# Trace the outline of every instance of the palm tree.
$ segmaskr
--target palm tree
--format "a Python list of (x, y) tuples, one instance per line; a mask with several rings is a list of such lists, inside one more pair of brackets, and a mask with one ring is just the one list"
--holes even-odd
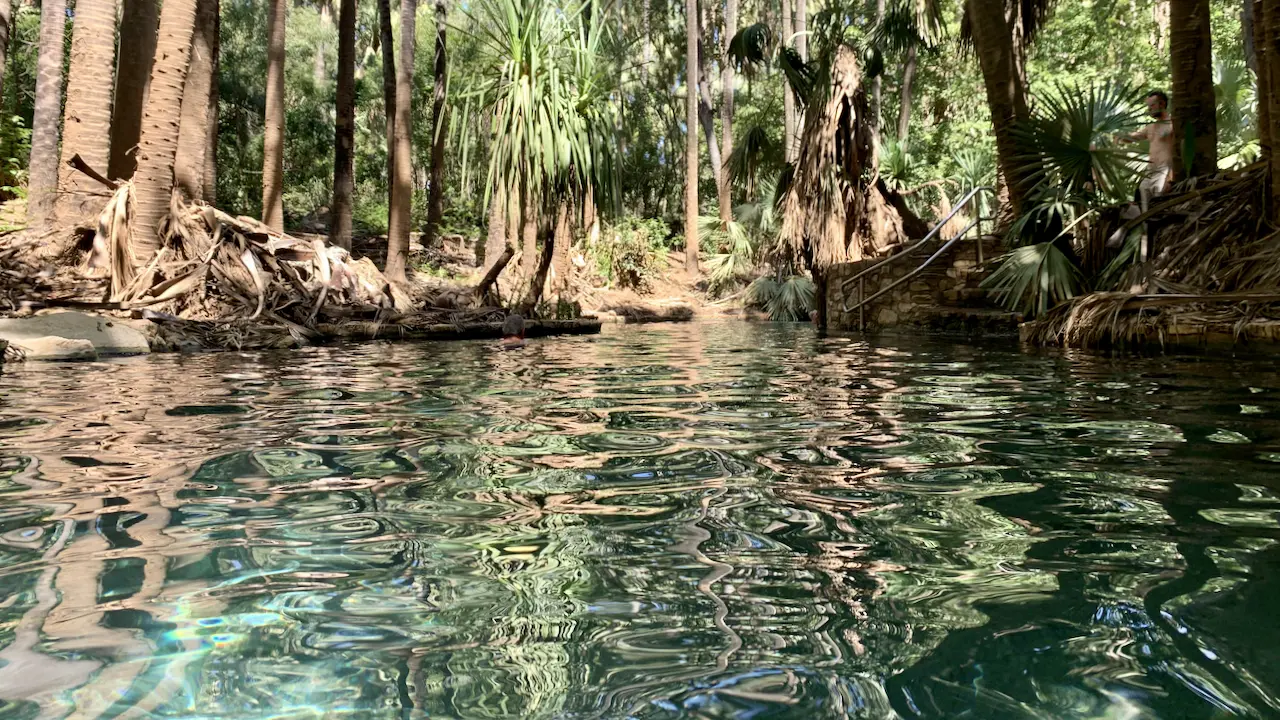
[(41, 7), (40, 36), (28, 182), (29, 190), (29, 223), (35, 227), (48, 222), (56, 191), (58, 176), (58, 155), (61, 114), (66, 0), (44, 0)]
[[(726, 164), (733, 153), (733, 125), (735, 90), (734, 86), (735, 78), (734, 65), (730, 57), (730, 46), (732, 38), (736, 32), (738, 8), (738, 0), (726, 0), (724, 17), (721, 78), (722, 82), (722, 101), (721, 108), (722, 140), (721, 158)], [(721, 222), (726, 224), (732, 220), (732, 198), (730, 174), (722, 169), (721, 181), (718, 187), (718, 201)]]
[(1013, 136), (1014, 127), (1028, 116), (1026, 97), (1026, 82), (1022, 64), (1019, 29), (1010, 23), (1006, 15), (1005, 0), (967, 0), (965, 7), (968, 26), (981, 67), (996, 141), (998, 163), (1003, 194), (1013, 215), (1020, 215), (1026, 190), (1018, 174), (1017, 146)]
[(1170, 0), (1170, 46), (1173, 132), (1175, 137), (1175, 169), (1196, 177), (1217, 171), (1217, 135), (1210, 20), (1210, 5), (1208, 0)]
[[(896, 137), (899, 142), (905, 142), (908, 137), (911, 112), (913, 83), (920, 49), (933, 49), (941, 37), (943, 26), (942, 7), (938, 0), (897, 0), (887, 7), (872, 34), (872, 43), (881, 53), (891, 50), (905, 54), (899, 93), (899, 113), (896, 128)], [(880, 117), (877, 111), (872, 117), (879, 123)]]
[(110, 157), (107, 175), (112, 178), (130, 179), (137, 164), (135, 155), (140, 136), (142, 116), (151, 74), (157, 40), (158, 4), (153, 0), (123, 0), (121, 14), (118, 64), (116, 70), (114, 105), (111, 124)]
[(196, 0), (166, 0), (161, 11), (156, 55), (143, 119), (134, 180), (134, 211), (130, 226), (130, 245), (135, 267), (145, 266), (159, 247), (161, 223), (169, 212), (173, 186), (173, 170), (178, 141), (182, 102), (196, 17)]
[(176, 186), (188, 201), (204, 199), (208, 194), (205, 184), (206, 149), (211, 121), (211, 95), (216, 84), (215, 55), (217, 51), (218, 12), (219, 0), (197, 0), (197, 16), (193, 35), (189, 69), (183, 98), (178, 150), (174, 169)]
[(697, 222), (699, 214), (698, 199), (698, 124), (699, 120), (698, 105), (698, 9), (697, 0), (686, 0), (686, 108), (687, 112), (686, 153), (685, 223), (686, 269), (690, 274), (698, 271), (698, 239)]
[(412, 196), (412, 112), (411, 108), (413, 84), (417, 0), (401, 0), (400, 54), (397, 73), (394, 131), (394, 160), (391, 181), (392, 187), (388, 235), (388, 250), (384, 273), (391, 282), (405, 282), (408, 253)]
[(284, 79), (285, 61), (285, 39), (288, 2), (284, 0), (269, 0), (267, 67), (263, 151), (262, 223), (277, 231), (283, 231), (284, 222), (283, 207), (283, 162), (285, 119)]
[(424, 244), (429, 247), (438, 232), (443, 212), (443, 194), (445, 161), (447, 61), (446, 56), (446, 41), (447, 9), (445, 0), (436, 0), (435, 5), (436, 35), (433, 106), (433, 140), (431, 158), (431, 170), (427, 224)]
[(356, 100), (355, 75), (356, 0), (341, 0), (339, 13), (338, 68), (335, 109), (335, 151), (333, 193), (333, 203), (330, 228), (330, 243), (347, 249), (351, 249), (354, 184), (355, 104)]
[(100, 171), (108, 167), (109, 153), (112, 89), (112, 74), (115, 62), (114, 36), (117, 4), (112, 0), (77, 0), (75, 11), (71, 54), (63, 123), (62, 163), (59, 177), (60, 207), (70, 219), (77, 219), (93, 209), (91, 192), (97, 191), (96, 182), (66, 164), (77, 153), (91, 167)]
[[(537, 229), (543, 247), (521, 307), (531, 312), (540, 301), (556, 246), (555, 224), (562, 202), (568, 208), (583, 208), (588, 193), (611, 198), (618, 192), (614, 166), (617, 115), (612, 95), (615, 72), (601, 63), (603, 44), (609, 35), (604, 12), (587, 3), (556, 8), (547, 0), (480, 0), (471, 7), (472, 23), (482, 43), (484, 83), (480, 90), (491, 125), (491, 146), (487, 184), (491, 213), (503, 194), (518, 201), (519, 207), (508, 222), (509, 229), (525, 227), (531, 218), (538, 217)], [(485, 281), (492, 282), (512, 253), (509, 246), (489, 269)], [(691, 132), (697, 133), (696, 113)]]

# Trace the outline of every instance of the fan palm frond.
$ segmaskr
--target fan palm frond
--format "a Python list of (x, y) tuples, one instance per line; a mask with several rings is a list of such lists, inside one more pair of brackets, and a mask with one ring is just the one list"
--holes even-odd
[(1091, 87), (1087, 90), (1059, 84), (1050, 91), (1037, 95), (1035, 109), (1031, 117), (1015, 126), (1014, 134), (1020, 149), (1016, 161), (1021, 164), (1028, 182), (1035, 187), (1059, 186), (1073, 193), (1099, 194), (1117, 200), (1126, 199), (1137, 180), (1143, 164), (1141, 155), (1115, 144), (1113, 137), (1119, 133), (1132, 130), (1142, 124), (1142, 114), (1137, 102), (1140, 93), (1127, 85), (1111, 84)]
[(760, 68), (768, 65), (775, 39), (772, 29), (766, 23), (757, 23), (742, 28), (731, 38), (728, 49), (728, 55), (738, 68), (750, 75)]
[(756, 124), (747, 129), (734, 144), (733, 150), (725, 164), (731, 182), (739, 182), (743, 184), (749, 197), (754, 193), (756, 183), (763, 168), (775, 166), (781, 162), (781, 151), (780, 144), (774, 141), (765, 125)]
[(807, 105), (813, 98), (818, 84), (818, 75), (813, 64), (805, 62), (794, 48), (784, 47), (778, 51), (778, 63), (798, 102), (803, 105)]
[(993, 291), (999, 301), (1008, 309), (1021, 312), (1028, 317), (1040, 315), (1055, 305), (1074, 296), (1081, 288), (1081, 272), (1053, 241), (1016, 248), (999, 259), (997, 267), (983, 282), (983, 286)]

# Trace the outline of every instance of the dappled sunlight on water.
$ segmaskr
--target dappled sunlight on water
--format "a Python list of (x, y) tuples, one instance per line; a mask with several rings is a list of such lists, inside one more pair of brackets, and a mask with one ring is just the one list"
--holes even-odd
[(1013, 349), (916, 338), (818, 340), (807, 327), (714, 323), (618, 330), (602, 336), (538, 340), (520, 352), (496, 352), (490, 343), (368, 345), (277, 353), (168, 356), (8, 369), (0, 379), (0, 717), (739, 717), (1209, 718), (1280, 713), (1280, 378), (1273, 361), (1022, 355)]

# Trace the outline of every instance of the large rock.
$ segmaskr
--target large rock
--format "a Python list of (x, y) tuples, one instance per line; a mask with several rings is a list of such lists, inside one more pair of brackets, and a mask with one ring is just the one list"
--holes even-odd
[(115, 318), (72, 312), (57, 312), (25, 318), (0, 319), (0, 339), (8, 340), (13, 345), (26, 346), (28, 341), (40, 338), (55, 337), (71, 340), (87, 340), (99, 355), (123, 355), (148, 353), (150, 349), (146, 337), (140, 332)]
[(79, 338), (75, 339), (53, 336), (29, 338), (9, 343), (6, 352), (7, 359), (22, 360), (92, 360), (97, 358), (97, 353), (93, 344), (88, 340)]

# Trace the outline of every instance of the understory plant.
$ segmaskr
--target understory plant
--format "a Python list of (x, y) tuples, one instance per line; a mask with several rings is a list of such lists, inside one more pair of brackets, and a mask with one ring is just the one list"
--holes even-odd
[(1140, 108), (1141, 92), (1120, 83), (1087, 88), (1061, 85), (1037, 96), (1032, 116), (1014, 129), (1020, 149), (1018, 163), (1022, 182), (1030, 189), (1021, 215), (1010, 225), (1007, 238), (1013, 250), (997, 260), (996, 270), (983, 282), (1006, 308), (1034, 316), (1080, 292), (1086, 285), (1075, 249), (1100, 207), (1128, 200), (1140, 178), (1144, 157), (1117, 142), (1118, 135), (1131, 132), (1144, 122)]

